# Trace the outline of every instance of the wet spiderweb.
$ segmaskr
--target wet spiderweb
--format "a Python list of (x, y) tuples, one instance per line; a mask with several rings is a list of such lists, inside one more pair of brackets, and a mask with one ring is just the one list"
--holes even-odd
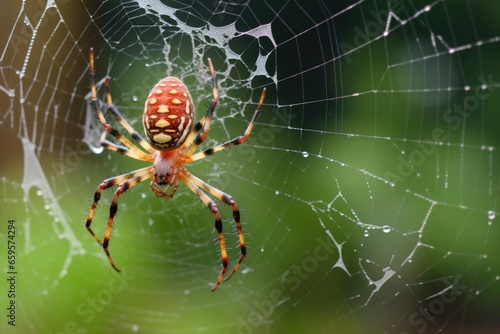
[[(498, 332), (497, 312), (500, 289), (498, 202), (500, 193), (498, 117), (500, 70), (496, 56), (500, 52), (499, 1), (480, 3), (469, 1), (153, 1), (54, 1), (25, 1), (4, 9), (0, 86), (2, 143), (1, 208), (1, 245), (6, 244), (7, 219), (16, 220), (18, 263), (17, 329), (2, 322), (2, 331), (69, 333), (186, 332), (340, 332), (355, 333)], [(141, 115), (146, 95), (157, 81), (168, 74), (181, 78), (191, 90), (200, 119), (211, 97), (207, 57), (214, 61), (221, 98), (204, 149), (243, 133), (264, 86), (268, 91), (263, 111), (249, 140), (242, 145), (189, 166), (189, 171), (233, 196), (240, 207), (250, 252), (240, 271), (213, 294), (209, 290), (221, 268), (212, 215), (185, 186), (171, 200), (158, 200), (144, 182), (122, 196), (109, 250), (124, 274), (116, 274), (83, 226), (95, 189), (101, 180), (145, 166), (114, 152), (103, 151), (99, 144), (103, 132), (90, 104), (88, 57), (90, 46), (95, 48), (99, 98), (104, 98), (104, 78), (109, 74), (114, 101), (136, 130), (142, 131)], [(231, 210), (220, 204), (231, 261), (238, 258), (237, 238), (232, 234)], [(113, 190), (104, 191), (94, 222), (98, 233), (103, 233)], [(2, 278), (0, 293), (9, 290)]]

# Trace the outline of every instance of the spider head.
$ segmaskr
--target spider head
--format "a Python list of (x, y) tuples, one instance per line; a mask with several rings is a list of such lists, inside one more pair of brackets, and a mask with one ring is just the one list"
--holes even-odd
[(146, 100), (143, 117), (143, 123), (147, 141), (154, 149), (163, 151), (176, 149), (180, 147), (186, 140), (193, 127), (194, 113), (194, 103), (187, 88), (178, 78), (172, 77), (167, 77), (162, 79), (154, 86)]
[(154, 177), (154, 182), (160, 186), (171, 185), (173, 185), (175, 182), (175, 176), (173, 175), (169, 172), (163, 173), (159, 173), (155, 172)]
[[(172, 197), (177, 189), (178, 184), (177, 175), (180, 166), (179, 161), (179, 155), (171, 151), (159, 151), (154, 154), (156, 155), (152, 169), (153, 177), (150, 185), (154, 193), (159, 197)], [(170, 187), (174, 187), (170, 193), (169, 192)]]

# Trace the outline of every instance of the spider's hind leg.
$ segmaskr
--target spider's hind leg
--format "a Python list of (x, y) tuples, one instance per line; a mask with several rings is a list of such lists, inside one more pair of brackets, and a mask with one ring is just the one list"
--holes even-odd
[(180, 178), (200, 199), (211, 211), (214, 215), (215, 221), (215, 228), (217, 232), (221, 254), (221, 258), (223, 266), (218, 279), (212, 289), (214, 292), (224, 279), (225, 274), (228, 268), (228, 260), (224, 237), (222, 230), (223, 226), (218, 207), (217, 204), (204, 192), (208, 192), (231, 207), (233, 211), (233, 218), (236, 225), (239, 238), (240, 250), (240, 258), (229, 275), (226, 280), (233, 276), (240, 266), (240, 265), (246, 256), (246, 246), (240, 220), (240, 214), (236, 203), (231, 196), (208, 184), (197, 177), (185, 171), (180, 177)]
[[(86, 221), (86, 228), (92, 236), (103, 248), (108, 257), (109, 262), (115, 270), (119, 271), (117, 267), (114, 264), (110, 256), (108, 249), (109, 240), (113, 223), (114, 217), (117, 211), (118, 203), (118, 199), (121, 194), (133, 186), (143, 181), (152, 177), (151, 171), (151, 167), (147, 167), (122, 175), (104, 180), (98, 187), (95, 192), (92, 205)], [(117, 185), (119, 185), (115, 193), (110, 209), (110, 214), (104, 238), (102, 243), (93, 231), (91, 227), (92, 220), (97, 206), (101, 196), (102, 191)]]

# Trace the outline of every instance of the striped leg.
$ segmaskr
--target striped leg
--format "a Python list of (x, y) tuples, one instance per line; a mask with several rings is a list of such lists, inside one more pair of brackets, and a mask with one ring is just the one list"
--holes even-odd
[(155, 151), (142, 137), (137, 131), (135, 131), (132, 127), (126, 120), (119, 111), (117, 107), (113, 104), (109, 84), (109, 77), (107, 77), (105, 81), (107, 96), (107, 100), (108, 108), (113, 114), (119, 123), (130, 133), (131, 137), (145, 149), (150, 153), (154, 153)]
[[(106, 253), (111, 264), (115, 270), (119, 271), (113, 263), (107, 249), (109, 241), (110, 232), (114, 216), (117, 210), (118, 196), (132, 186), (151, 177), (151, 167), (146, 167), (117, 177), (104, 180), (98, 187), (94, 195), (94, 200), (87, 218), (86, 224), (86, 228), (95, 240), (101, 245), (102, 245)], [(115, 193), (110, 210), (110, 216), (106, 230), (104, 241), (101, 243), (100, 239), (95, 234), (91, 228), (92, 220), (103, 190), (113, 187), (119, 183), (119, 186)]]
[[(189, 157), (194, 153), (197, 148), (206, 138), (208, 134), (211, 122), (212, 117), (219, 100), (216, 80), (215, 73), (212, 63), (210, 58), (208, 58), (208, 62), (212, 77), (213, 97), (208, 107), (205, 115), (195, 126), (191, 132), (187, 137), (185, 146), (189, 147), (184, 153), (184, 157)], [(203, 132), (198, 132), (203, 129)]]
[(97, 95), (95, 83), (94, 53), (93, 49), (91, 47), (90, 54), (90, 69), (91, 83), (92, 103), (96, 111), (98, 117), (102, 125), (106, 132), (118, 139), (122, 143), (131, 151), (137, 156), (137, 159), (145, 161), (152, 161), (151, 156), (142, 151), (125, 137), (115, 128), (106, 122), (104, 115), (100, 109), (99, 104), (97, 99)]
[(217, 281), (212, 288), (211, 291), (215, 291), (222, 281), (227, 270), (228, 266), (228, 260), (226, 248), (225, 241), (222, 230), (223, 226), (217, 204), (199, 187), (191, 180), (191, 174), (189, 174), (185, 171), (186, 174), (180, 175), (179, 177), (200, 199), (210, 210), (214, 214), (215, 222), (215, 229), (217, 232), (218, 238), (221, 254), (221, 258), (223, 267), (220, 273)]
[(102, 146), (106, 149), (117, 152), (121, 154), (136, 159), (141, 160), (143, 160), (136, 156), (134, 152), (130, 151), (127, 147), (119, 145), (116, 144), (105, 139), (104, 139), (102, 140), (101, 141), (101, 146)]
[(225, 280), (230, 279), (236, 272), (239, 269), (240, 265), (246, 256), (246, 246), (242, 229), (240, 218), (240, 213), (236, 203), (233, 198), (229, 195), (212, 186), (195, 176), (189, 173), (188, 177), (196, 186), (211, 194), (231, 207), (233, 212), (233, 218), (235, 222), (236, 227), (239, 240), (240, 250), (240, 257), (238, 261), (229, 275)]
[(254, 124), (260, 113), (260, 110), (264, 100), (266, 93), (266, 89), (264, 88), (261, 95), (259, 103), (256, 109), (251, 121), (246, 129), (244, 134), (237, 137), (224, 143), (208, 149), (202, 152), (200, 152), (191, 156), (186, 157), (185, 163), (188, 163), (196, 161), (210, 155), (212, 155), (219, 151), (226, 149), (233, 146), (242, 144), (246, 140), (250, 134), (253, 128)]

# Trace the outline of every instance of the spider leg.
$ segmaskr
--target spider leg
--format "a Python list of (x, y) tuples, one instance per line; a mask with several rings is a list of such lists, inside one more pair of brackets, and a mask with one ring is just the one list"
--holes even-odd
[(137, 131), (135, 131), (132, 127), (122, 115), (119, 111), (117, 107), (113, 104), (109, 84), (109, 77), (107, 77), (105, 81), (107, 95), (107, 99), (108, 109), (112, 112), (119, 123), (130, 133), (131, 137), (150, 153), (154, 153), (155, 151), (142, 137)]
[(109, 150), (117, 152), (135, 159), (142, 160), (136, 156), (134, 152), (131, 151), (126, 147), (120, 145), (116, 145), (116, 144), (107, 140), (103, 139), (100, 144), (105, 148)]
[(102, 137), (100, 141), (101, 146), (108, 150), (117, 152), (123, 155), (125, 155), (134, 159), (141, 160), (142, 162), (142, 159), (138, 157), (135, 153), (124, 146), (118, 145), (112, 142), (105, 139), (106, 135), (106, 132), (104, 132)]
[(128, 148), (124, 146), (118, 145), (110, 141), (106, 140), (106, 132), (104, 132), (101, 138), (100, 142), (101, 146), (108, 150), (117, 152), (135, 159), (142, 160), (142, 159), (136, 156), (134, 152), (129, 150)]
[(233, 218), (235, 222), (236, 227), (239, 240), (240, 250), (240, 257), (238, 261), (229, 275), (225, 280), (229, 280), (236, 272), (239, 269), (240, 265), (246, 256), (246, 246), (244, 236), (242, 229), (240, 218), (240, 213), (237, 205), (233, 198), (229, 195), (214, 187), (195, 176), (189, 173), (188, 174), (188, 178), (198, 187), (211, 194), (231, 207), (233, 212)]
[(243, 135), (241, 135), (224, 143), (208, 149), (202, 152), (200, 152), (191, 156), (187, 156), (184, 163), (188, 163), (196, 161), (210, 155), (212, 155), (219, 151), (226, 149), (233, 146), (242, 144), (246, 140), (250, 134), (252, 130), (256, 120), (258, 118), (266, 93), (266, 88), (264, 88), (261, 95), (258, 106), (255, 111), (251, 121), (248, 125)]
[[(194, 153), (197, 148), (206, 138), (208, 134), (212, 117), (219, 100), (215, 72), (210, 58), (208, 58), (208, 62), (212, 78), (213, 97), (207, 109), (205, 116), (195, 125), (193, 129), (188, 136), (184, 145), (189, 148), (184, 152), (184, 157), (190, 157)], [(199, 131), (203, 129), (202, 133)]]
[(215, 220), (215, 228), (217, 232), (218, 238), (221, 254), (221, 258), (223, 267), (220, 273), (217, 281), (212, 288), (211, 291), (215, 291), (222, 281), (227, 270), (228, 266), (228, 260), (226, 248), (225, 241), (222, 230), (223, 226), (217, 204), (199, 187), (196, 185), (192, 179), (192, 175), (184, 170), (185, 173), (180, 174), (179, 177), (200, 199), (210, 210), (214, 214)]
[(115, 185), (120, 183), (133, 177), (137, 171), (129, 173), (115, 177), (104, 180), (97, 188), (93, 198), (93, 203), (92, 205), (86, 221), (86, 228), (92, 236), (98, 243), (102, 245), (101, 241), (99, 239), (92, 230), (91, 227), (92, 220), (99, 201), (101, 197), (101, 193), (102, 191), (112, 187)]
[(121, 272), (114, 263), (108, 250), (109, 241), (111, 234), (111, 229), (113, 225), (114, 219), (118, 209), (118, 204), (119, 196), (127, 190), (141, 182), (150, 178), (153, 176), (150, 167), (146, 167), (137, 171), (137, 173), (131, 178), (120, 183), (118, 187), (115, 192), (110, 208), (110, 213), (103, 241), (102, 246), (105, 252), (112, 267), (118, 272)]
[(102, 246), (103, 244), (100, 240), (95, 234), (91, 228), (92, 220), (97, 206), (101, 196), (101, 192), (106, 189), (110, 188), (118, 184), (122, 185), (121, 184), (131, 179), (136, 178), (151, 177), (151, 167), (147, 167), (122, 175), (104, 180), (98, 187), (94, 195), (93, 202), (89, 213), (86, 222), (86, 228), (95, 240)]
[(131, 151), (136, 155), (139, 160), (148, 161), (152, 161), (151, 156), (142, 151), (129, 140), (125, 137), (115, 128), (106, 122), (104, 115), (100, 109), (99, 104), (97, 99), (97, 95), (95, 83), (94, 51), (92, 47), (90, 53), (90, 69), (91, 83), (92, 103), (96, 111), (98, 117), (102, 125), (106, 132), (118, 139), (122, 143)]

